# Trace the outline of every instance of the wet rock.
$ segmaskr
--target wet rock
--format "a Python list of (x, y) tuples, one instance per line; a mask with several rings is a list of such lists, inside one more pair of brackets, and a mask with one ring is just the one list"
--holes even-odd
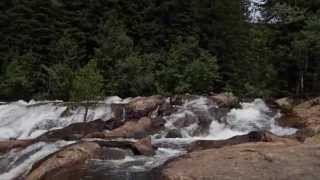
[(195, 151), (208, 149), (217, 148), (222, 148), (222, 147), (235, 145), (247, 143), (252, 142), (265, 142), (294, 141), (286, 138), (282, 138), (272, 134), (273, 133), (265, 132), (258, 132), (254, 131), (256, 132), (250, 132), (249, 134), (245, 135), (236, 136), (232, 138), (225, 140), (200, 140), (193, 142), (191, 146), (187, 149), (190, 151)]
[[(126, 149), (131, 150), (134, 155), (141, 155), (150, 156), (154, 155), (155, 151), (155, 148), (152, 146), (150, 138), (146, 138), (136, 141), (116, 140), (101, 140), (93, 141), (97, 143), (102, 147), (109, 148), (115, 148)], [(107, 153), (106, 156), (108, 156)]]
[(82, 176), (81, 180), (162, 180), (160, 174), (160, 168), (141, 168), (134, 170), (134, 168), (129, 168), (132, 167), (139, 167), (143, 166), (146, 162), (142, 159), (141, 160), (131, 161), (126, 162), (121, 164), (122, 165), (102, 165), (94, 161), (90, 161), (87, 169), (88, 171), (85, 176)]
[(164, 102), (166, 103), (164, 103), (159, 107), (158, 112), (158, 116), (167, 116), (177, 111), (178, 109), (177, 107), (172, 105), (166, 101)]
[(231, 108), (237, 105), (238, 103), (238, 98), (232, 94), (230, 93), (223, 93), (219, 94), (216, 94), (209, 97), (209, 98), (215, 102), (216, 102), (219, 107), (224, 107)]
[(13, 149), (19, 148), (17, 149), (23, 148), (21, 149), (25, 148), (35, 142), (33, 141), (35, 140), (8, 140), (4, 141), (0, 141), (0, 153), (5, 153)]
[(136, 121), (129, 121), (127, 122), (122, 126), (112, 131), (108, 132), (105, 133), (105, 137), (108, 138), (138, 138), (145, 137), (151, 129), (152, 127), (152, 120), (149, 118), (141, 118), (140, 120)]
[(207, 111), (197, 110), (195, 110), (193, 111), (198, 119), (199, 123), (198, 122), (199, 128), (197, 132), (196, 131), (194, 135), (207, 134), (209, 130), (210, 124), (211, 124), (213, 120), (215, 120), (213, 116), (211, 116), (211, 114)]
[(315, 98), (301, 103), (295, 106), (288, 111), (284, 111), (282, 117), (277, 120), (279, 125), (287, 127), (294, 127), (299, 129), (295, 135), (292, 136), (296, 138), (301, 142), (305, 141), (306, 138), (311, 137), (319, 133), (320, 133), (320, 98)]
[(167, 138), (182, 138), (183, 137), (181, 133), (178, 129), (172, 129), (168, 131), (166, 137)]
[(164, 128), (164, 126), (166, 122), (167, 121), (163, 118), (161, 117), (158, 117), (150, 119), (152, 120), (152, 126), (153, 132), (156, 132)]
[(95, 132), (90, 134), (89, 134), (84, 137), (85, 139), (89, 138), (88, 139), (92, 138), (96, 138), (101, 139), (105, 138), (105, 132)]
[(157, 110), (158, 109), (165, 103), (166, 103), (165, 98), (164, 98), (161, 96), (151, 96), (149, 97), (139, 97), (134, 99), (129, 102), (126, 108), (126, 119), (136, 119), (147, 116), (150, 116), (152, 112)]
[(68, 126), (62, 129), (53, 130), (46, 133), (38, 137), (36, 141), (44, 141), (63, 140), (78, 140), (87, 135), (94, 132), (97, 132), (105, 130), (108, 127), (104, 126), (107, 124), (104, 121), (100, 120), (94, 120), (96, 121), (87, 122), (75, 123)]
[(112, 148), (107, 147), (103, 147), (102, 152), (102, 157), (100, 157), (104, 160), (118, 160), (123, 159), (127, 156), (131, 156), (133, 155), (133, 151), (132, 153), (131, 149)]
[(145, 117), (143, 118), (142, 118), (137, 121), (128, 121), (122, 126), (111, 131), (106, 131), (102, 133), (101, 132), (97, 132), (90, 134), (85, 137), (89, 138), (103, 138), (107, 139), (120, 138), (143, 138), (153, 133), (158, 131), (163, 125), (164, 124), (164, 120), (160, 118), (152, 119)]
[(26, 180), (38, 180), (42, 179), (51, 180), (63, 178), (64, 179), (66, 178), (66, 174), (70, 175), (69, 171), (75, 171), (80, 169), (88, 159), (97, 158), (101, 157), (101, 147), (97, 143), (91, 142), (80, 142), (82, 143), (75, 144), (67, 147), (47, 157), (34, 165), (32, 169), (28, 175), (27, 174)]
[(212, 149), (190, 153), (187, 157), (181, 158), (166, 165), (163, 171), (163, 179), (171, 180), (176, 179), (237, 179), (241, 180), (260, 179), (295, 179), (299, 180), (308, 179), (317, 179), (320, 175), (320, 166), (318, 166), (320, 152), (318, 150), (320, 144), (311, 144), (289, 143), (278, 142), (276, 143), (250, 143), (226, 147), (219, 149)]
[(227, 115), (230, 111), (230, 109), (228, 108), (222, 108), (212, 107), (208, 109), (211, 119), (213, 118), (218, 121), (221, 122), (225, 123), (225, 119)]
[(306, 127), (305, 123), (301, 117), (296, 114), (292, 112), (287, 112), (283, 114), (282, 115), (280, 118), (277, 119), (278, 126), (279, 125), (283, 127), (290, 127), (294, 128), (301, 129)]
[(153, 142), (153, 145), (157, 148), (175, 149), (180, 150), (187, 151), (190, 146), (192, 145), (190, 141), (183, 141), (176, 143), (178, 142), (170, 141), (161, 141), (157, 142)]
[(120, 120), (122, 119), (113, 118), (105, 122), (104, 127), (104, 129), (108, 130), (112, 130), (120, 127), (124, 124), (124, 121)]
[(155, 153), (155, 149), (152, 145), (151, 142), (151, 138), (149, 137), (150, 138), (145, 138), (138, 141), (133, 144), (134, 147), (139, 151), (141, 155), (150, 156), (154, 155)]
[(191, 113), (185, 113), (184, 116), (178, 117), (174, 123), (172, 124), (177, 128), (182, 128), (187, 127), (193, 124), (197, 124), (199, 123), (199, 119), (198, 118), (195, 114)]
[(317, 135), (318, 132), (311, 128), (304, 128), (299, 130), (292, 136), (294, 137), (301, 142), (304, 142), (307, 138), (312, 137), (316, 135)]

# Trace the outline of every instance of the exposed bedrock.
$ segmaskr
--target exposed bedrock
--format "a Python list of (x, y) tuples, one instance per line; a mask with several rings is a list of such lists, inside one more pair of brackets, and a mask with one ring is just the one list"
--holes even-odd
[(63, 180), (78, 179), (85, 175), (88, 160), (95, 159), (107, 160), (112, 159), (123, 159), (127, 155), (137, 155), (152, 156), (155, 152), (155, 148), (152, 146), (150, 138), (147, 138), (136, 141), (109, 141), (101, 140), (83, 141), (66, 147), (57, 152), (50, 155), (36, 163), (32, 168), (32, 169), (25, 179), (28, 180), (53, 180), (58, 179)]
[(306, 140), (306, 143), (300, 143), (296, 141), (286, 139), (269, 142), (262, 142), (248, 143), (211, 149), (203, 150), (192, 152), (166, 165), (162, 171), (163, 179), (167, 180), (182, 179), (190, 180), (199, 179), (240, 179), (238, 180), (256, 179), (318, 179), (320, 175), (320, 165), (319, 167), (320, 154), (319, 147), (320, 149), (319, 137), (314, 137)]
[(40, 160), (39, 162), (35, 164), (29, 174), (27, 175), (26, 180), (33, 180), (58, 179), (58, 177), (62, 177), (61, 175), (69, 169), (75, 170), (80, 169), (84, 164), (86, 160), (94, 158), (99, 158), (101, 155), (101, 148), (98, 143), (92, 142), (82, 142), (67, 147), (54, 154), (50, 155), (44, 159)]

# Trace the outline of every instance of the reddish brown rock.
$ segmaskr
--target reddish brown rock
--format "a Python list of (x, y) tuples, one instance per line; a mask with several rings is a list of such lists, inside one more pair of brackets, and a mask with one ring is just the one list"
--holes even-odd
[(13, 149), (20, 148), (25, 148), (35, 142), (33, 141), (35, 140), (9, 140), (5, 141), (0, 141), (0, 153), (5, 153)]
[(230, 108), (236, 106), (238, 102), (238, 98), (231, 94), (227, 93), (220, 93), (222, 94), (218, 94), (210, 96), (209, 98), (215, 102), (216, 102), (219, 107), (226, 107)]
[(151, 143), (151, 138), (149, 137), (150, 138), (145, 138), (138, 141), (133, 144), (134, 147), (143, 155), (147, 156), (151, 156), (155, 154), (155, 150)]
[(134, 155), (140, 155), (151, 156), (155, 154), (155, 148), (151, 143), (151, 139), (149, 138), (145, 138), (137, 141), (115, 140), (99, 140), (93, 141), (97, 143), (102, 147), (107, 148), (116, 148), (127, 149), (132, 151)]
[(51, 155), (37, 163), (33, 167), (30, 173), (27, 175), (26, 180), (53, 180), (64, 176), (63, 174), (67, 171), (75, 171), (81, 167), (88, 159), (97, 158), (101, 155), (101, 147), (97, 143), (91, 142), (83, 142), (69, 146), (58, 152)]
[[(149, 97), (139, 97), (134, 99), (129, 102), (126, 108), (126, 119), (138, 119), (142, 117), (149, 116), (151, 115), (151, 113), (157, 110), (162, 109), (162, 111), (165, 111), (161, 107), (166, 103), (164, 98), (161, 96), (151, 96)], [(170, 108), (169, 106), (166, 108)]]
[(222, 148), (199, 151), (193, 152), (170, 163), (165, 166), (162, 172), (164, 180), (184, 179), (188, 180), (199, 179), (219, 179), (223, 180), (236, 179), (240, 180), (271, 179), (294, 179), (298, 180), (311, 179), (319, 179), (320, 175), (320, 165), (319, 167), (320, 153), (319, 149), (320, 147), (319, 140), (309, 139), (303, 144), (293, 141), (262, 142), (242, 144), (233, 146), (227, 146)]
[(127, 122), (122, 126), (112, 131), (104, 133), (106, 139), (107, 138), (134, 138), (143, 137), (149, 132), (147, 131), (151, 131), (152, 127), (152, 120), (149, 118), (141, 118), (140, 120), (136, 121), (129, 121)]
[(128, 121), (123, 125), (122, 126), (111, 131), (102, 132), (98, 132), (87, 135), (86, 138), (103, 138), (107, 139), (122, 138), (143, 138), (157, 131), (162, 127), (164, 123), (163, 119), (159, 118), (152, 119), (145, 117), (144, 117), (136, 121)]

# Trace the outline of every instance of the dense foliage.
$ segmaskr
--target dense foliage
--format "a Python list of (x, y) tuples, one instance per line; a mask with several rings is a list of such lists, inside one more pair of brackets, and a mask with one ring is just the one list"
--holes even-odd
[(253, 23), (248, 18), (250, 14), (247, 0), (118, 0), (1, 0), (0, 5), (0, 99), (6, 100), (21, 99), (70, 99), (74, 93), (74, 83), (79, 76), (79, 72), (93, 60), (97, 64), (96, 75), (87, 78), (94, 82), (103, 81), (101, 85), (105, 95), (134, 96), (140, 95), (190, 93), (204, 94), (209, 92), (230, 91), (242, 96), (272, 96), (316, 94), (320, 89), (320, 6), (319, 0), (290, 0), (268, 1), (263, 7), (263, 21)]

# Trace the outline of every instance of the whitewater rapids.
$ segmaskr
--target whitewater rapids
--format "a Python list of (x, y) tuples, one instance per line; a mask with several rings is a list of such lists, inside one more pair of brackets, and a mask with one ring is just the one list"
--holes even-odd
[[(193, 141), (201, 139), (208, 140), (224, 140), (239, 135), (243, 135), (253, 131), (269, 131), (280, 136), (294, 134), (297, 130), (293, 128), (284, 128), (277, 125), (276, 119), (282, 116), (279, 112), (273, 112), (262, 99), (257, 99), (252, 102), (241, 103), (239, 107), (229, 110), (223, 114), (218, 115), (220, 108), (206, 97), (200, 96), (192, 100), (187, 101), (182, 105), (176, 107), (177, 111), (167, 116), (163, 117), (166, 121), (164, 130), (152, 136), (152, 143), (170, 142), (178, 144), (181, 143), (189, 143)], [(0, 140), (19, 139), (33, 139), (51, 130), (63, 128), (74, 123), (78, 123), (83, 121), (84, 108), (77, 106), (70, 107), (70, 104), (59, 101), (31, 101), (29, 102), (21, 101), (6, 103), (0, 103)], [(72, 141), (59, 141), (52, 143), (46, 143), (40, 142), (32, 145), (21, 151), (17, 151), (13, 150), (6, 154), (0, 156), (0, 179), (7, 180), (16, 178), (28, 172), (34, 163), (70, 144), (75, 143)], [(146, 171), (160, 166), (168, 160), (181, 155), (185, 153), (184, 149), (175, 149), (159, 148), (154, 157), (139, 157), (129, 156), (121, 160), (92, 160), (93, 167), (98, 166), (101, 168), (92, 168), (93, 170), (98, 169), (104, 172), (114, 173), (119, 176), (128, 178), (128, 172), (136, 173)], [(123, 100), (118, 97), (110, 97), (89, 109), (88, 118), (89, 121), (100, 119), (107, 121), (112, 117), (111, 104), (123, 104), (128, 103), (130, 99)], [(176, 130), (180, 132), (182, 137), (178, 138), (167, 138), (166, 136), (170, 130)], [(193, 119), (192, 123), (182, 127), (177, 126), (178, 122), (186, 118)], [(209, 123), (207, 127), (203, 127), (199, 119), (205, 117)], [(111, 167), (119, 170), (115, 171)]]

